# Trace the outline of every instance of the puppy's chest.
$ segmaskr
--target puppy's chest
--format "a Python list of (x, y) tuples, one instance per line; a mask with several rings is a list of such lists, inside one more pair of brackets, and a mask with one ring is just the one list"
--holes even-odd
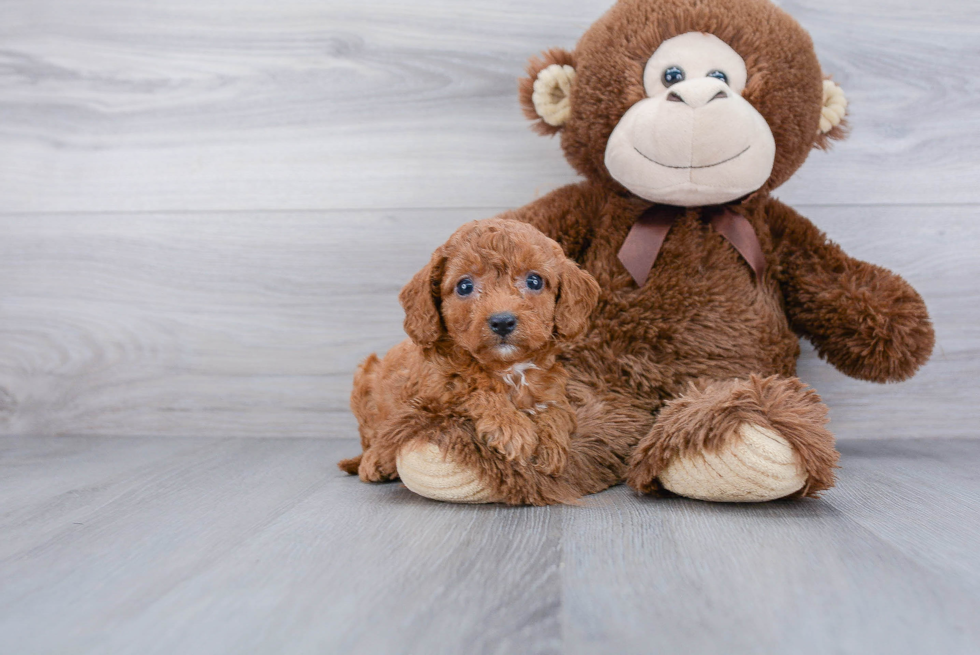
[(499, 375), (504, 385), (506, 393), (516, 408), (531, 415), (544, 410), (553, 404), (551, 389), (551, 380), (542, 370), (529, 363), (524, 365), (519, 363)]
[(489, 382), (493, 392), (505, 397), (516, 409), (532, 416), (549, 408), (554, 404), (556, 396), (556, 377), (553, 372), (546, 371), (530, 362), (521, 362), (501, 371), (490, 374), (490, 379), (482, 381), (477, 387)]

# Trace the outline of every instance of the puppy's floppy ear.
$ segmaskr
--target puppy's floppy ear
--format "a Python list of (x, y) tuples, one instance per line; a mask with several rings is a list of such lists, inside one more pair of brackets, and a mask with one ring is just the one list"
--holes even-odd
[(544, 135), (552, 135), (558, 133), (568, 119), (571, 112), (571, 92), (575, 82), (576, 74), (573, 54), (559, 48), (553, 48), (544, 53), (541, 58), (531, 58), (527, 68), (528, 76), (519, 81), (519, 94), (523, 112), (528, 119), (534, 121), (533, 129)]
[(446, 260), (443, 248), (439, 248), (433, 255), (429, 263), (419, 271), (401, 291), (398, 298), (405, 311), (404, 329), (413, 342), (422, 347), (432, 346), (445, 332), (439, 308), (441, 303), (441, 286)]
[(555, 311), (555, 328), (560, 337), (571, 339), (582, 333), (588, 326), (591, 315), (597, 303), (600, 289), (599, 285), (589, 273), (579, 268), (573, 261), (565, 259), (560, 272), (558, 296)]

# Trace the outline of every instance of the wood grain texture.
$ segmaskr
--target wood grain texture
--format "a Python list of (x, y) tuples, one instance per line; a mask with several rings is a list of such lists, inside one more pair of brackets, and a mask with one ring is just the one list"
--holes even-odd
[(832, 500), (835, 507), (921, 566), (942, 575), (960, 589), (980, 598), (980, 567), (976, 561), (977, 545), (980, 540), (980, 523), (977, 519), (980, 495), (974, 460), (976, 447), (972, 440), (944, 440), (940, 441), (911, 440), (900, 442), (876, 441), (846, 441), (841, 446), (843, 467), (842, 482)]
[[(551, 46), (572, 47), (584, 30), (611, 4), (609, 0), (462, 1), (318, 0), (176, 0), (163, 4), (122, 0), (11, 0), (0, 7), (0, 211), (301, 210), (351, 208), (505, 207), (520, 205), (574, 177), (555, 141), (533, 136), (519, 110), (515, 85), (528, 58)], [(980, 66), (980, 10), (974, 0), (939, 0), (927, 4), (886, 0), (794, 0), (781, 3), (811, 31), (825, 68), (847, 89), (853, 136), (831, 154), (816, 153), (782, 193), (789, 202), (833, 204), (979, 202), (977, 150), (980, 146), (980, 83), (975, 72)]]
[[(682, 499), (659, 500), (639, 497), (621, 486), (590, 499), (583, 511), (567, 510), (563, 516), (563, 622), (568, 652), (663, 653), (866, 653), (975, 652), (980, 645), (980, 630), (975, 619), (980, 609), (976, 588), (977, 555), (974, 548), (954, 562), (942, 562), (951, 552), (974, 543), (979, 525), (976, 509), (980, 486), (975, 480), (949, 474), (965, 451), (972, 462), (980, 445), (972, 440), (951, 446), (944, 440), (906, 448), (906, 444), (871, 442), (859, 446), (865, 455), (855, 466), (845, 452), (839, 486), (814, 503), (779, 502), (757, 505), (720, 505)], [(926, 450), (940, 463), (924, 468), (895, 466), (895, 458), (918, 461)], [(939, 536), (930, 529), (954, 515), (961, 520)], [(905, 501), (920, 489), (943, 490), (911, 505)], [(919, 523), (920, 516), (938, 510), (947, 518)], [(868, 498), (868, 477), (876, 481), (874, 499)], [(874, 506), (883, 514), (879, 521), (868, 520)], [(964, 565), (971, 571), (966, 585), (960, 570)], [(886, 457), (875, 454), (878, 446), (885, 447)], [(962, 501), (962, 512), (951, 508)]]
[[(542, 653), (558, 651), (560, 511), (443, 505), (426, 501), (396, 484), (367, 486), (338, 472), (333, 462), (356, 447), (353, 441), (213, 439), (9, 439), (0, 440), (0, 532), (15, 538), (0, 550), (0, 642), (5, 652), (138, 653), (328, 653), (405, 652)], [(102, 475), (93, 475), (93, 462), (100, 456)]]
[[(0, 434), (53, 434), (213, 436), (354, 436), (357, 429), (346, 405), (355, 364), (372, 351), (383, 351), (404, 337), (397, 291), (461, 222), (493, 214), (473, 209), (302, 213), (42, 215), (0, 215), (0, 395)], [(806, 352), (799, 371), (830, 404), (834, 430), (843, 437), (976, 436), (979, 417), (975, 381), (980, 375), (980, 224), (975, 207), (800, 207), (854, 255), (890, 267), (905, 276), (925, 296), (937, 326), (938, 344), (932, 362), (910, 382), (880, 387), (847, 378)]]
[(426, 501), (397, 484), (366, 485), (335, 470), (333, 461), (357, 448), (352, 440), (0, 437), (0, 643), (6, 653), (54, 653), (541, 653), (973, 653), (980, 647), (980, 558), (974, 546), (980, 533), (980, 482), (972, 473), (980, 463), (980, 440), (846, 441), (839, 485), (822, 499), (745, 506), (640, 498), (622, 486), (588, 498), (579, 506), (536, 508), (450, 505)]

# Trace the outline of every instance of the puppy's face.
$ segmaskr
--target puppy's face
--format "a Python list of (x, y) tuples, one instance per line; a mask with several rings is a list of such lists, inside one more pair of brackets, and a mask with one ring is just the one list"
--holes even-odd
[[(567, 259), (558, 244), (527, 224), (503, 219), (487, 219), (462, 226), (433, 257), (433, 261), (402, 291), (402, 301), (407, 313), (406, 329), (415, 341), (423, 345), (445, 335), (484, 364), (509, 363), (523, 360), (555, 339), (572, 337), (584, 329), (598, 296), (598, 286), (592, 278)], [(429, 309), (422, 298), (428, 292), (431, 296), (433, 314), (419, 322), (412, 313), (423, 315)], [(430, 329), (432, 320), (437, 320), (436, 330)]]
[[(554, 327), (554, 316), (559, 283), (556, 257), (551, 248), (540, 248), (546, 244), (515, 243), (505, 235), (497, 234), (466, 247), (462, 247), (447, 261), (441, 289), (442, 315), (447, 332), (454, 342), (467, 350), (479, 361), (512, 361), (526, 358), (529, 352), (541, 348), (551, 340)], [(487, 246), (508, 246), (503, 253), (499, 249), (486, 250)], [(478, 243), (488, 241), (497, 243)]]

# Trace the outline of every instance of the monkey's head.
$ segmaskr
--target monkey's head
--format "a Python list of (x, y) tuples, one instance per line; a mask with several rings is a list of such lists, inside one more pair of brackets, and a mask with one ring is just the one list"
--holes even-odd
[(554, 48), (531, 62), (519, 90), (524, 111), (543, 135), (561, 133), (562, 147), (570, 164), (584, 176), (657, 203), (684, 206), (723, 204), (760, 192), (768, 192), (786, 181), (803, 163), (812, 147), (826, 149), (831, 139), (843, 139), (846, 100), (841, 89), (823, 75), (811, 39), (798, 23), (768, 0), (620, 0), (581, 37), (574, 53)]

